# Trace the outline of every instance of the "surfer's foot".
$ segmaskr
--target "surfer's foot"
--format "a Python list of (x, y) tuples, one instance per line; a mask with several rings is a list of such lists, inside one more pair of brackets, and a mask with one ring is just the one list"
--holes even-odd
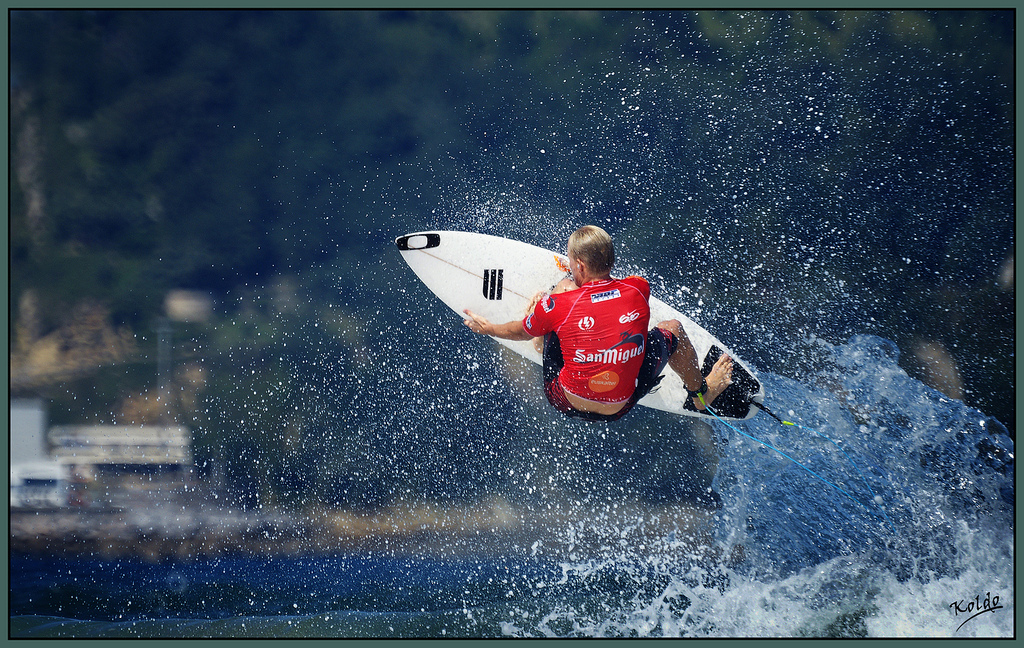
[[(710, 406), (713, 402), (732, 382), (733, 361), (730, 356), (723, 354), (716, 362), (711, 371), (705, 378), (708, 386), (708, 390), (704, 396), (704, 403)], [(698, 409), (704, 409), (703, 407), (698, 405)]]

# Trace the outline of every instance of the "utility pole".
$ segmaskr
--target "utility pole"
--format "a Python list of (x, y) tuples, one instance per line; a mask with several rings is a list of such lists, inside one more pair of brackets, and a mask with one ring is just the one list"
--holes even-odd
[(160, 317), (157, 324), (158, 342), (157, 375), (159, 396), (161, 400), (164, 418), (169, 417), (170, 383), (170, 374), (172, 347), (172, 329), (169, 319), (165, 317)]

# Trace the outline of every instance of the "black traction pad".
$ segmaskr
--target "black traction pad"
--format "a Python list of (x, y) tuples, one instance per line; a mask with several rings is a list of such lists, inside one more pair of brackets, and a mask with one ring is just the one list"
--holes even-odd
[[(716, 398), (711, 407), (719, 416), (740, 419), (746, 418), (752, 406), (752, 397), (760, 391), (760, 382), (738, 363), (734, 363), (733, 367), (732, 384)], [(719, 346), (713, 345), (706, 356), (701, 370), (702, 376), (707, 376), (714, 365), (724, 352)], [(699, 412), (693, 404), (693, 400), (688, 398), (685, 406), (687, 410)]]

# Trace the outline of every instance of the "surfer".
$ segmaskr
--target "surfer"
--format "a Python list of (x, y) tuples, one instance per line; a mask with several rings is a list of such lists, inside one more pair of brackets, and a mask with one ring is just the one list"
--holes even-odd
[(536, 294), (524, 318), (497, 325), (466, 308), (464, 322), (473, 332), (510, 340), (543, 340), (543, 376), (545, 393), (551, 405), (566, 415), (597, 421), (611, 421), (621, 418), (660, 381), (662, 369), (667, 365), (681, 377), (697, 410), (703, 410), (732, 383), (733, 360), (724, 353), (706, 377), (702, 376), (694, 348), (678, 320), (663, 321), (650, 330), (649, 283), (641, 277), (612, 278), (610, 273), (614, 260), (614, 248), (610, 235), (600, 227), (587, 225), (569, 236), (567, 248), (571, 276), (564, 279), (549, 292)]

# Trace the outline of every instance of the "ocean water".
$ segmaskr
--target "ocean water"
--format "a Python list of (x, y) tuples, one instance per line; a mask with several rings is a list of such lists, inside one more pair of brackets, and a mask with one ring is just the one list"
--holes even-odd
[[(567, 58), (550, 71), (568, 91), (560, 101), (532, 86), (494, 87), (497, 114), (483, 96), (452, 119), (487, 120), (481, 153), (446, 151), (473, 159), (460, 174), (430, 177), (443, 199), (405, 214), (403, 197), (434, 194), (396, 174), (373, 203), (385, 233), (376, 249), (341, 248), (339, 268), (294, 268), (294, 273), (339, 275), (339, 301), (326, 321), (369, 303), (388, 304), (342, 332), (367, 339), (363, 374), (339, 362), (337, 322), (314, 320), (282, 341), (315, 355), (272, 393), (248, 393), (240, 380), (238, 403), (216, 410), (241, 437), (261, 432), (240, 423), (292, 390), (325, 454), (340, 443), (335, 420), (363, 421), (357, 460), (443, 470), (454, 442), (492, 452), (464, 471), (521, 465), (525, 453), (490, 441), (517, 433), (539, 448), (525, 463), (567, 474), (592, 437), (544, 439), (555, 417), (518, 406), (525, 391), (494, 368), (494, 349), (471, 337), (409, 274), (390, 244), (396, 236), (420, 229), (461, 229), (501, 235), (556, 249), (585, 221), (606, 225), (622, 255), (616, 269), (649, 277), (657, 295), (694, 317), (740, 353), (764, 381), (769, 406), (791, 426), (763, 414), (737, 425), (709, 424), (718, 459), (712, 484), (722, 505), (695, 528), (673, 525), (657, 507), (641, 513), (596, 494), (591, 511), (500, 546), (458, 538), (458, 555), (391, 551), (265, 558), (253, 556), (162, 562), (10, 556), (10, 636), (25, 637), (1014, 637), (1014, 443), (998, 421), (913, 379), (900, 368), (896, 345), (882, 337), (849, 335), (900, 328), (968, 347), (958, 360), (982, 385), (1013, 381), (1005, 362), (1010, 323), (987, 305), (998, 268), (1013, 267), (1013, 81), (992, 72), (1012, 69), (1010, 42), (993, 31), (1010, 17), (947, 31), (937, 47), (917, 47), (911, 34), (945, 22), (914, 13), (790, 16), (789, 12), (746, 12), (691, 28), (685, 14), (645, 14), (630, 51), (610, 52), (599, 70), (582, 72)], [(327, 231), (369, 242), (374, 232), (346, 232), (340, 206), (295, 195), (295, 206), (320, 213)], [(324, 185), (376, 187), (388, 173), (370, 164), (365, 176), (324, 176)], [(278, 139), (302, 124), (270, 121), (256, 139)], [(849, 39), (838, 56), (830, 55), (819, 32)], [(279, 167), (306, 177), (304, 160), (283, 158)], [(473, 438), (484, 407), (493, 437)], [(527, 61), (513, 57), (498, 63), (520, 73)], [(833, 33), (831, 20), (864, 28)], [(388, 406), (396, 392), (416, 407)], [(602, 437), (602, 450), (612, 455), (616, 442)], [(928, 303), (925, 292), (955, 295)], [(455, 492), (462, 476), (440, 483)], [(795, 340), (807, 331), (830, 338)]]
[(780, 417), (799, 425), (783, 425), (763, 413), (732, 428), (720, 422), (711, 425), (722, 454), (713, 483), (722, 505), (694, 530), (654, 525), (652, 516), (606, 513), (566, 523), (542, 541), (527, 539), (506, 551), (464, 549), (458, 555), (375, 553), (270, 558), (242, 557), (151, 563), (129, 560), (79, 560), (17, 556), (11, 557), (10, 632), (12, 637), (1009, 637), (1015, 636), (1013, 444), (1000, 423), (916, 381), (898, 367), (896, 346), (879, 337), (859, 336), (837, 345), (812, 339), (800, 345), (812, 370), (796, 380), (762, 371), (769, 402)]

